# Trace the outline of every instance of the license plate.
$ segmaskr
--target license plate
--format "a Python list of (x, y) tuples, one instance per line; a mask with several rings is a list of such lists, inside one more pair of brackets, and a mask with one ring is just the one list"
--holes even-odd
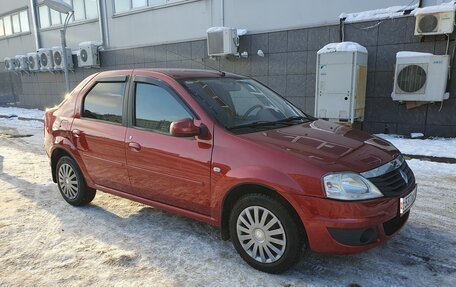
[(410, 209), (414, 202), (416, 198), (417, 194), (417, 187), (415, 187), (413, 191), (406, 196), (402, 198), (400, 198), (400, 205), (399, 203), (400, 209), (400, 215), (402, 215), (408, 211)]

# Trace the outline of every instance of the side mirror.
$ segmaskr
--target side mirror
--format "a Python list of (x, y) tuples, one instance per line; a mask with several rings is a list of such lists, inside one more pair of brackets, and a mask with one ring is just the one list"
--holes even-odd
[(172, 122), (170, 126), (170, 133), (172, 136), (179, 137), (191, 137), (195, 136), (200, 135), (201, 131), (199, 127), (195, 126), (194, 121), (193, 119), (187, 118), (185, 119), (184, 119)]

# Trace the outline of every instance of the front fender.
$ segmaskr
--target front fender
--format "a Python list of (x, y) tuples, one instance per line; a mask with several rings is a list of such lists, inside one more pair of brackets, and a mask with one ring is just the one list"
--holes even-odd
[(270, 167), (250, 166), (245, 166), (230, 170), (224, 174), (217, 173), (213, 173), (212, 180), (212, 191), (211, 195), (212, 215), (216, 225), (220, 225), (221, 210), (223, 203), (228, 193), (236, 187), (245, 184), (255, 184), (263, 186), (273, 190), (280, 194), (283, 197), (295, 208), (299, 207), (291, 195), (293, 193), (302, 193), (302, 188), (294, 179), (285, 173)]

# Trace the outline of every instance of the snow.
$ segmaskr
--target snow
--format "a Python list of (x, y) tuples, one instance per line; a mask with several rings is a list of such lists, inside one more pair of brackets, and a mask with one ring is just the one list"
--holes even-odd
[(12, 116), (25, 118), (32, 119), (37, 119), (42, 120), (44, 117), (44, 111), (37, 109), (29, 109), (14, 107), (0, 107), (0, 116), (8, 116), (12, 117)]
[(394, 18), (399, 17), (404, 15), (404, 10), (411, 10), (417, 8), (419, 4), (412, 4), (414, 5), (400, 6), (394, 6), (386, 8), (372, 10), (360, 12), (350, 13), (344, 13), (340, 14), (339, 19), (345, 19), (345, 23), (354, 22), (367, 21), (374, 20)]
[(422, 133), (412, 133), (411, 132), (410, 137), (414, 139), (416, 138), (420, 138), (424, 137), (424, 134)]
[(317, 54), (321, 54), (337, 52), (353, 52), (368, 53), (367, 49), (359, 44), (355, 42), (341, 42), (337, 43), (330, 43), (326, 45), (317, 52)]
[[(211, 27), (207, 29), (206, 33), (211, 33), (220, 32), (228, 30), (232, 30), (234, 28), (226, 27), (220, 27), (214, 26), (216, 27)], [(238, 36), (242, 36), (248, 33), (246, 29), (236, 29), (237, 33)]]
[(433, 56), (433, 54), (431, 53), (418, 52), (408, 51), (399, 51), (401, 52), (397, 52), (396, 55), (397, 58), (401, 58), (418, 57), (429, 56)]
[(242, 36), (247, 34), (247, 30), (245, 29), (237, 29), (237, 34), (238, 36)]
[(439, 5), (435, 5), (421, 8), (417, 8), (413, 10), (411, 14), (416, 15), (445, 12), (454, 12), (456, 7), (454, 1), (450, 1), (450, 2), (443, 3)]
[[(31, 134), (28, 138), (0, 138), (0, 242), (0, 286), (355, 286), (456, 286), (456, 251), (455, 247), (456, 229), (456, 194), (454, 190), (456, 165), (414, 160), (407, 161), (415, 174), (418, 185), (418, 197), (412, 209), (409, 220), (402, 230), (385, 244), (360, 254), (340, 256), (321, 255), (307, 252), (298, 264), (289, 271), (280, 275), (273, 275), (260, 272), (249, 267), (236, 253), (231, 243), (220, 239), (219, 231), (207, 225), (118, 197), (99, 192), (91, 204), (81, 208), (72, 207), (63, 200), (51, 178), (49, 162), (43, 150), (43, 136), (42, 127), (31, 127), (16, 118), (14, 122), (0, 121), (0, 133), (19, 134)], [(445, 139), (434, 139), (439, 142)]]
[(396, 135), (378, 134), (376, 135), (390, 142), (404, 154), (417, 155), (439, 157), (456, 158), (456, 138), (440, 138), (418, 139), (407, 139), (402, 136)]

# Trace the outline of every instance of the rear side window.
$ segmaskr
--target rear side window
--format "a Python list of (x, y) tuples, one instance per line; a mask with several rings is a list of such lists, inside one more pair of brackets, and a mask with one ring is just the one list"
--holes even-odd
[(125, 91), (125, 82), (100, 82), (95, 85), (85, 97), (83, 105), (83, 117), (117, 123), (122, 123), (122, 113), (123, 99)]
[(180, 101), (164, 88), (155, 85), (142, 83), (136, 83), (135, 104), (135, 126), (152, 130), (161, 133), (169, 134), (170, 125), (174, 121), (187, 118), (194, 118), (184, 105)]

